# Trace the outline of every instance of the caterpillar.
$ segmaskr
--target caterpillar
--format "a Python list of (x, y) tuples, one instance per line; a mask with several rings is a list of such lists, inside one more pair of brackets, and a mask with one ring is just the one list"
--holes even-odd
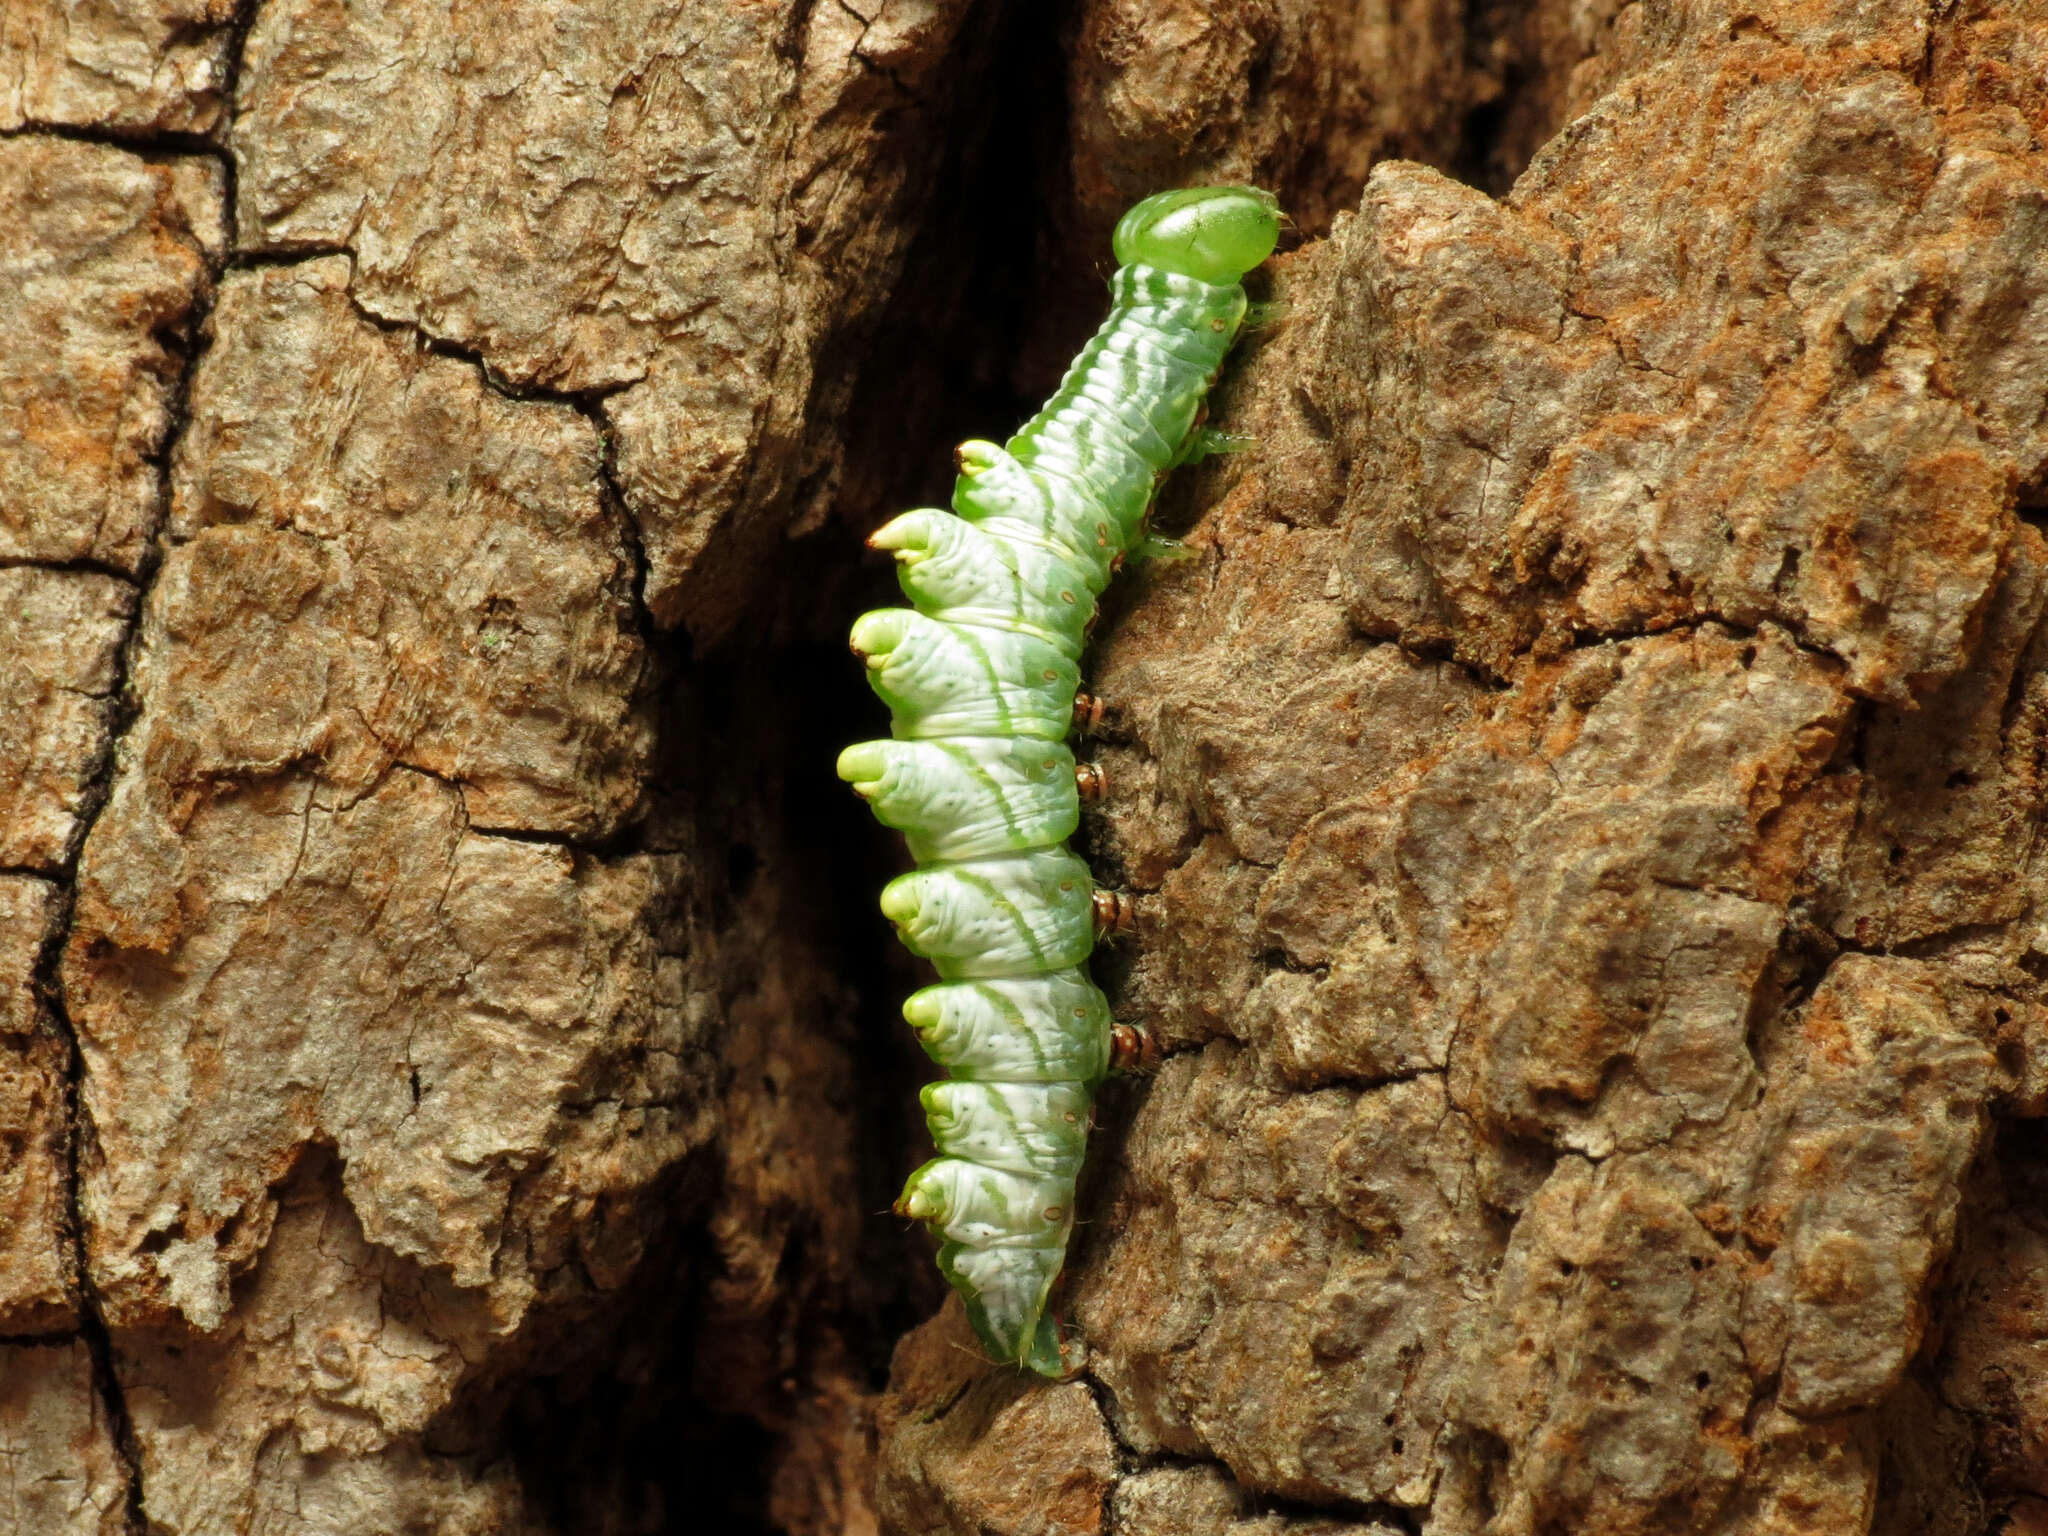
[(1091, 718), (1078, 667), (1099, 594), (1144, 533), (1155, 488), (1170, 469), (1220, 445), (1201, 428), (1205, 398), (1248, 310), (1240, 278), (1271, 254), (1280, 231), (1276, 199), (1251, 187), (1205, 187), (1161, 193), (1135, 204), (1115, 227), (1111, 312), (1042, 409), (1003, 446), (977, 439), (959, 446), (951, 512), (927, 507), (895, 517), (868, 540), (893, 555), (908, 606), (867, 612), (852, 626), (851, 647), (891, 715), (891, 738), (847, 747), (836, 768), (882, 823), (902, 831), (917, 867), (884, 887), (880, 906), (909, 950), (931, 961), (941, 980), (911, 995), (902, 1011), (929, 1056), (950, 1074), (921, 1092), (936, 1156), (911, 1174), (896, 1209), (937, 1229), (939, 1263), (990, 1358), (1058, 1378), (1067, 1368), (1049, 1298), (1072, 1232), (1075, 1189), (1096, 1086), (1132, 1053), (1134, 1036), (1116, 1026), (1085, 962), (1102, 933), (1128, 924), (1128, 898), (1095, 889), (1087, 864), (1065, 845), (1079, 823), (1081, 796), (1101, 792), (1101, 770), (1076, 761), (1065, 739)]

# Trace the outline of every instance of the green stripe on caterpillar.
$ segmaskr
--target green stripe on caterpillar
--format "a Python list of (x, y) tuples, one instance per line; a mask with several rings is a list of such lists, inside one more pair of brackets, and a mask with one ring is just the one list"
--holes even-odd
[(1113, 1059), (1110, 1009), (1084, 968), (1100, 926), (1123, 915), (1123, 900), (1095, 890), (1085, 864), (1064, 846), (1100, 776), (1062, 744), (1074, 725), (1079, 660), (1099, 593), (1143, 534), (1155, 487), (1169, 469), (1203, 452), (1202, 404), (1247, 312), (1240, 278), (1271, 254), (1280, 228), (1275, 199), (1250, 187), (1210, 187), (1163, 193), (1136, 204), (1117, 225), (1111, 313), (1042, 410), (1004, 446), (976, 440), (960, 446), (952, 512), (926, 508), (899, 515), (869, 541), (893, 553), (909, 607), (863, 614), (851, 634), (871, 686), (892, 712), (892, 738), (846, 748), (837, 769), (884, 823), (903, 831), (919, 868), (888, 883), (880, 903), (907, 947), (932, 961), (942, 980), (907, 1000), (903, 1014), (949, 1079), (926, 1087), (922, 1098), (938, 1155), (912, 1174), (896, 1209), (936, 1227), (940, 1260), (990, 1358), (1058, 1377), (1067, 1369), (1048, 1298), (1064, 1262), (1093, 1094)]

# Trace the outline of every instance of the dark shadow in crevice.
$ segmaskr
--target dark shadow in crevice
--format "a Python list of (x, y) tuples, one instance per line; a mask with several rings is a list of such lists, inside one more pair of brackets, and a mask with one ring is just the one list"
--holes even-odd
[[(988, 8), (988, 31), (963, 67), (989, 82), (987, 90), (964, 89), (953, 141), (939, 166), (927, 216), (906, 256), (904, 276), (868, 344), (845, 425), (846, 461), (834, 508), (843, 535), (862, 538), (889, 515), (915, 505), (945, 505), (955, 473), (950, 450), (967, 437), (1003, 439), (1035, 409), (1080, 337), (1063, 335), (1040, 341), (1048, 299), (1048, 259), (1058, 245), (1049, 227), (1065, 206), (1065, 80), (1054, 15), (1045, 7), (1013, 1)], [(869, 604), (900, 601), (885, 558), (869, 554), (862, 562)], [(1025, 360), (1056, 346), (1060, 361), (1049, 365)]]
[(1502, 138), (1509, 116), (1509, 86), (1504, 82), (1499, 94), (1490, 97), (1467, 111), (1460, 125), (1459, 141), (1449, 168), (1451, 176), (1496, 198), (1504, 196), (1522, 167), (1506, 165), (1502, 153)]
[(703, 1227), (680, 1224), (702, 1214), (719, 1174), (711, 1159), (692, 1164), (670, 1191), (679, 1221), (662, 1231), (660, 1245), (646, 1254), (626, 1295), (608, 1298), (592, 1321), (611, 1335), (600, 1347), (578, 1349), (567, 1371), (527, 1370), (497, 1385), (477, 1384), (452, 1418), (502, 1423), (495, 1440), (512, 1459), (534, 1512), (567, 1536), (659, 1536), (691, 1530), (731, 1531), (737, 1536), (765, 1536), (776, 1529), (768, 1517), (766, 1481), (774, 1447), (771, 1431), (746, 1416), (721, 1411), (694, 1391), (692, 1332), (716, 1263)]
[[(831, 1449), (807, 1406), (823, 1387), (873, 1391), (884, 1382), (893, 1342), (935, 1304), (919, 1272), (924, 1254), (887, 1210), (903, 1171), (915, 1161), (910, 1042), (895, 1015), (909, 963), (878, 940), (874, 894), (898, 855), (832, 773), (838, 748), (873, 727), (856, 665), (843, 646), (808, 638), (817, 616), (795, 619), (798, 592), (850, 602), (845, 582), (799, 545), (734, 641), (695, 658), (681, 636), (656, 637), (668, 676), (646, 851), (677, 856), (675, 934), (662, 947), (718, 995), (717, 1060), (689, 1067), (725, 1105), (722, 1127), (666, 1188), (646, 1192), (622, 1218), (655, 1234), (622, 1296), (596, 1296), (574, 1271), (557, 1279), (606, 1339), (579, 1340), (568, 1368), (550, 1373), (546, 1359), (507, 1365), (501, 1390), (478, 1384), (470, 1415), (505, 1418), (504, 1441), (533, 1504), (556, 1531), (638, 1536), (698, 1530), (771, 1532), (778, 1479), (801, 1481)], [(748, 1107), (779, 1088), (800, 1106), (789, 1122), (814, 1145), (770, 1137), (774, 1157), (833, 1171), (853, 1155), (855, 1245), (820, 1231), (805, 1176), (731, 1165), (748, 1143)], [(773, 1281), (729, 1271), (728, 1242), (774, 1264)], [(761, 1222), (761, 1230), (719, 1233), (713, 1221), (721, 1212)], [(798, 1084), (771, 1081), (787, 1070), (807, 1074)]]
[(1555, 22), (1518, 0), (1466, 0), (1463, 22), (1468, 107), (1445, 165), (1452, 176), (1499, 199), (1506, 196), (1540, 149), (1566, 126), (1564, 86), (1578, 64), (1611, 39), (1612, 17), (1600, 24), (1592, 50), (1576, 58), (1559, 53)]
[[(1017, 365), (1040, 317), (1049, 166), (1064, 166), (1064, 80), (1053, 15), (1019, 0), (993, 0), (963, 30), (951, 127), (898, 290), (852, 359), (820, 359), (821, 380), (836, 367), (856, 367), (841, 453), (797, 494), (798, 507), (828, 504), (814, 531), (785, 547), (728, 640), (696, 654), (682, 635), (647, 637), (665, 676), (653, 809), (639, 847), (687, 856), (699, 919), (712, 933), (771, 934), (781, 954), (721, 953), (717, 963), (728, 1037), (739, 1007), (759, 1007), (779, 966), (803, 1016), (781, 1022), (822, 1048), (832, 1081), (800, 1085), (819, 1097), (817, 1159), (845, 1159), (836, 1137), (851, 1138), (858, 1236), (849, 1252), (800, 1209), (791, 1213), (770, 1298), (752, 1313), (730, 1315), (723, 1256), (708, 1222), (722, 1191), (752, 1171), (720, 1166), (723, 1149), (697, 1160), (672, 1193), (671, 1215), (624, 1297), (608, 1298), (597, 1321), (611, 1341), (575, 1352), (584, 1365), (548, 1376), (530, 1364), (504, 1390), (505, 1438), (533, 1504), (559, 1531), (624, 1536), (704, 1529), (747, 1533), (777, 1529), (775, 1499), (805, 1474), (803, 1399), (831, 1376), (868, 1392), (884, 1386), (895, 1342), (944, 1300), (927, 1232), (889, 1213), (905, 1174), (929, 1152), (915, 1091), (936, 1074), (900, 1020), (901, 998), (931, 977), (897, 943), (875, 904), (879, 887), (908, 864), (898, 837), (874, 822), (833, 771), (840, 749), (889, 728), (844, 639), (859, 612), (900, 601), (888, 559), (865, 549), (864, 536), (898, 510), (947, 500), (958, 440), (1006, 436), (1035, 406), (1044, 381)], [(727, 1080), (720, 1092), (773, 1091), (775, 1084)]]

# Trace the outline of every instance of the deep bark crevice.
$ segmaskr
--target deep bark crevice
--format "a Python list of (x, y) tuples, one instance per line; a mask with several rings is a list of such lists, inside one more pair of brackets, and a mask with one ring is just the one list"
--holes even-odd
[[(991, 88), (957, 83), (960, 115), (895, 297), (863, 340), (830, 517), (780, 555), (730, 641), (703, 651), (686, 632), (645, 632), (664, 686), (654, 814), (637, 831), (655, 849), (675, 840), (662, 826), (677, 814), (697, 828), (689, 841), (735, 894), (768, 880), (788, 892), (844, 995), (862, 1220), (854, 1294), (824, 1295), (801, 1271), (832, 1261), (795, 1234), (783, 1257), (791, 1297), (812, 1297), (808, 1314), (788, 1320), (799, 1364), (786, 1385), (800, 1393), (819, 1349), (841, 1349), (865, 1392), (883, 1387), (896, 1339), (935, 1308), (943, 1291), (923, 1231), (888, 1214), (900, 1179), (924, 1154), (915, 1087), (934, 1074), (896, 1015), (901, 998), (926, 979), (874, 908), (875, 891), (903, 866), (899, 840), (865, 816), (831, 771), (839, 748), (886, 728), (882, 708), (863, 688), (842, 637), (859, 611), (899, 601), (888, 561), (863, 549), (864, 533), (900, 508), (946, 500), (953, 444), (966, 436), (1005, 436), (1035, 405), (1041, 380), (1017, 374), (1035, 325), (1047, 147), (1061, 130), (1055, 19), (1031, 6), (998, 7), (971, 56)], [(647, 1518), (705, 1520), (734, 1531), (772, 1530), (769, 1483), (792, 1427), (785, 1412), (751, 1404), (755, 1385), (706, 1377), (706, 1349), (722, 1349), (710, 1288), (722, 1261), (701, 1225), (702, 1208), (673, 1214), (680, 1284), (645, 1303), (657, 1364), (626, 1381), (603, 1356), (579, 1370), (574, 1392), (531, 1391), (516, 1411), (521, 1477), (562, 1523), (596, 1485), (638, 1489)], [(588, 414), (596, 398), (505, 387), (480, 356), (429, 340), (428, 349), (472, 362), (493, 388), (514, 398), (563, 400)], [(820, 358), (820, 382), (856, 361), (844, 351)], [(624, 505), (605, 434), (608, 500)], [(820, 484), (795, 489), (798, 507), (825, 491)], [(703, 1506), (706, 1482), (721, 1488), (719, 1508)], [(770, 837), (749, 828), (765, 811)], [(768, 805), (749, 804), (767, 786)]]
[[(177, 339), (184, 351), (167, 405), (167, 423), (162, 444), (148, 459), (158, 479), (155, 513), (134, 573), (109, 572), (135, 587), (135, 596), (126, 629), (117, 648), (111, 694), (114, 704), (100, 757), (83, 782), (74, 830), (62, 867), (53, 874), (61, 894), (33, 974), (33, 987), (65, 1045), (65, 1127), (64, 1172), (70, 1267), (82, 1333), (92, 1355), (94, 1381), (110, 1424), (126, 1478), (128, 1528), (139, 1533), (148, 1527), (143, 1511), (142, 1452), (125, 1400), (112, 1339), (92, 1272), (81, 1200), (80, 1150), (91, 1128), (81, 1101), (85, 1067), (79, 1035), (71, 1016), (62, 975), (64, 952), (70, 940), (80, 861), (86, 843), (112, 791), (121, 744), (142, 710), (130, 688), (152, 586), (162, 562), (164, 534), (170, 519), (170, 462), (188, 421), (191, 384), (207, 345), (206, 324), (221, 273), (214, 266)], [(232, 228), (233, 206), (231, 194), (225, 209)], [(225, 160), (217, 145), (206, 151)]]
[(119, 1375), (112, 1341), (86, 1249), (86, 1226), (81, 1204), (80, 1146), (89, 1129), (80, 1100), (84, 1068), (77, 1032), (69, 1016), (60, 974), (63, 946), (69, 934), (76, 873), (74, 851), (72, 867), (66, 871), (61, 896), (32, 981), (51, 1022), (64, 1039), (64, 1163), (67, 1264), (80, 1323), (78, 1331), (91, 1353), (93, 1384), (109, 1423), (125, 1476), (127, 1530), (137, 1536), (148, 1528), (143, 1511), (142, 1454)]
[[(83, 1338), (90, 1351), (94, 1386), (108, 1420), (125, 1480), (125, 1523), (131, 1534), (145, 1532), (143, 1456), (121, 1379), (116, 1351), (92, 1270), (82, 1200), (80, 1158), (91, 1127), (82, 1102), (85, 1066), (78, 1030), (72, 1019), (61, 970), (71, 936), (80, 860), (86, 843), (112, 791), (121, 745), (142, 710), (130, 689), (152, 586), (162, 564), (171, 500), (170, 465), (189, 420), (192, 383), (208, 345), (208, 321), (225, 263), (209, 261), (206, 278), (178, 333), (164, 339), (182, 353), (166, 406), (166, 424), (161, 444), (146, 458), (157, 478), (156, 506), (135, 571), (129, 573), (86, 558), (61, 566), (116, 577), (135, 589), (132, 609), (117, 649), (110, 693), (113, 703), (101, 754), (83, 783), (72, 837), (56, 879), (61, 893), (33, 971), (32, 988), (64, 1042), (64, 1173), (67, 1256)], [(24, 131), (123, 149), (150, 161), (202, 155), (221, 166), (226, 251), (235, 246), (235, 162), (224, 141), (223, 136), (38, 125)], [(259, 0), (246, 0), (232, 22), (223, 97), (232, 104), (245, 39)]]
[(184, 363), (171, 408), (171, 424), (157, 469), (161, 487), (157, 519), (133, 582), (138, 590), (126, 632), (118, 648), (113, 694), (115, 705), (101, 759), (85, 781), (74, 834), (63, 866), (54, 874), (61, 892), (33, 974), (33, 987), (65, 1045), (65, 1104), (64, 1166), (69, 1270), (75, 1287), (81, 1334), (91, 1350), (94, 1377), (126, 1474), (129, 1530), (144, 1531), (141, 1451), (125, 1401), (104, 1311), (92, 1276), (81, 1197), (80, 1151), (90, 1128), (81, 1102), (84, 1062), (78, 1033), (70, 1015), (60, 968), (71, 933), (79, 861), (87, 838), (110, 794), (120, 745), (140, 710), (128, 687), (152, 580), (160, 563), (160, 536), (169, 514), (168, 458), (185, 422), (188, 387), (202, 347), (197, 343), (204, 313), (196, 313), (191, 324), (194, 344)]
[(217, 137), (203, 133), (155, 128), (131, 128), (116, 124), (85, 125), (31, 120), (13, 129), (0, 130), (0, 140), (31, 137), (51, 138), (121, 150), (151, 163), (201, 155), (231, 167), (232, 157)]

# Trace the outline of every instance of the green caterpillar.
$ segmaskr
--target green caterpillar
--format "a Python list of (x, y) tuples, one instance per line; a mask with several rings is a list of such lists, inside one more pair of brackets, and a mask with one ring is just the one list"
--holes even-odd
[(846, 748), (837, 768), (883, 823), (902, 830), (919, 867), (885, 887), (880, 904), (908, 948), (932, 962), (943, 980), (910, 996), (902, 1010), (930, 1056), (951, 1074), (921, 1094), (938, 1155), (911, 1175), (896, 1210), (934, 1225), (942, 1239), (938, 1260), (991, 1358), (1056, 1377), (1066, 1373), (1058, 1327), (1047, 1306), (1072, 1230), (1075, 1187), (1096, 1085), (1131, 1046), (1084, 967), (1100, 931), (1128, 921), (1123, 898), (1095, 890), (1086, 864), (1064, 845), (1078, 825), (1081, 794), (1102, 782), (1063, 745), (1091, 702), (1077, 699), (1080, 657), (1099, 593), (1142, 535), (1156, 485), (1168, 470), (1213, 446), (1200, 428), (1204, 399), (1248, 309), (1240, 278), (1272, 253), (1280, 227), (1275, 199), (1250, 187), (1210, 187), (1163, 193), (1136, 204), (1116, 227), (1112, 311), (1042, 410), (1005, 445), (963, 443), (951, 512), (925, 508), (896, 517), (869, 540), (896, 555), (900, 583), (912, 606), (863, 614), (850, 637), (872, 687), (892, 711), (892, 738)]

